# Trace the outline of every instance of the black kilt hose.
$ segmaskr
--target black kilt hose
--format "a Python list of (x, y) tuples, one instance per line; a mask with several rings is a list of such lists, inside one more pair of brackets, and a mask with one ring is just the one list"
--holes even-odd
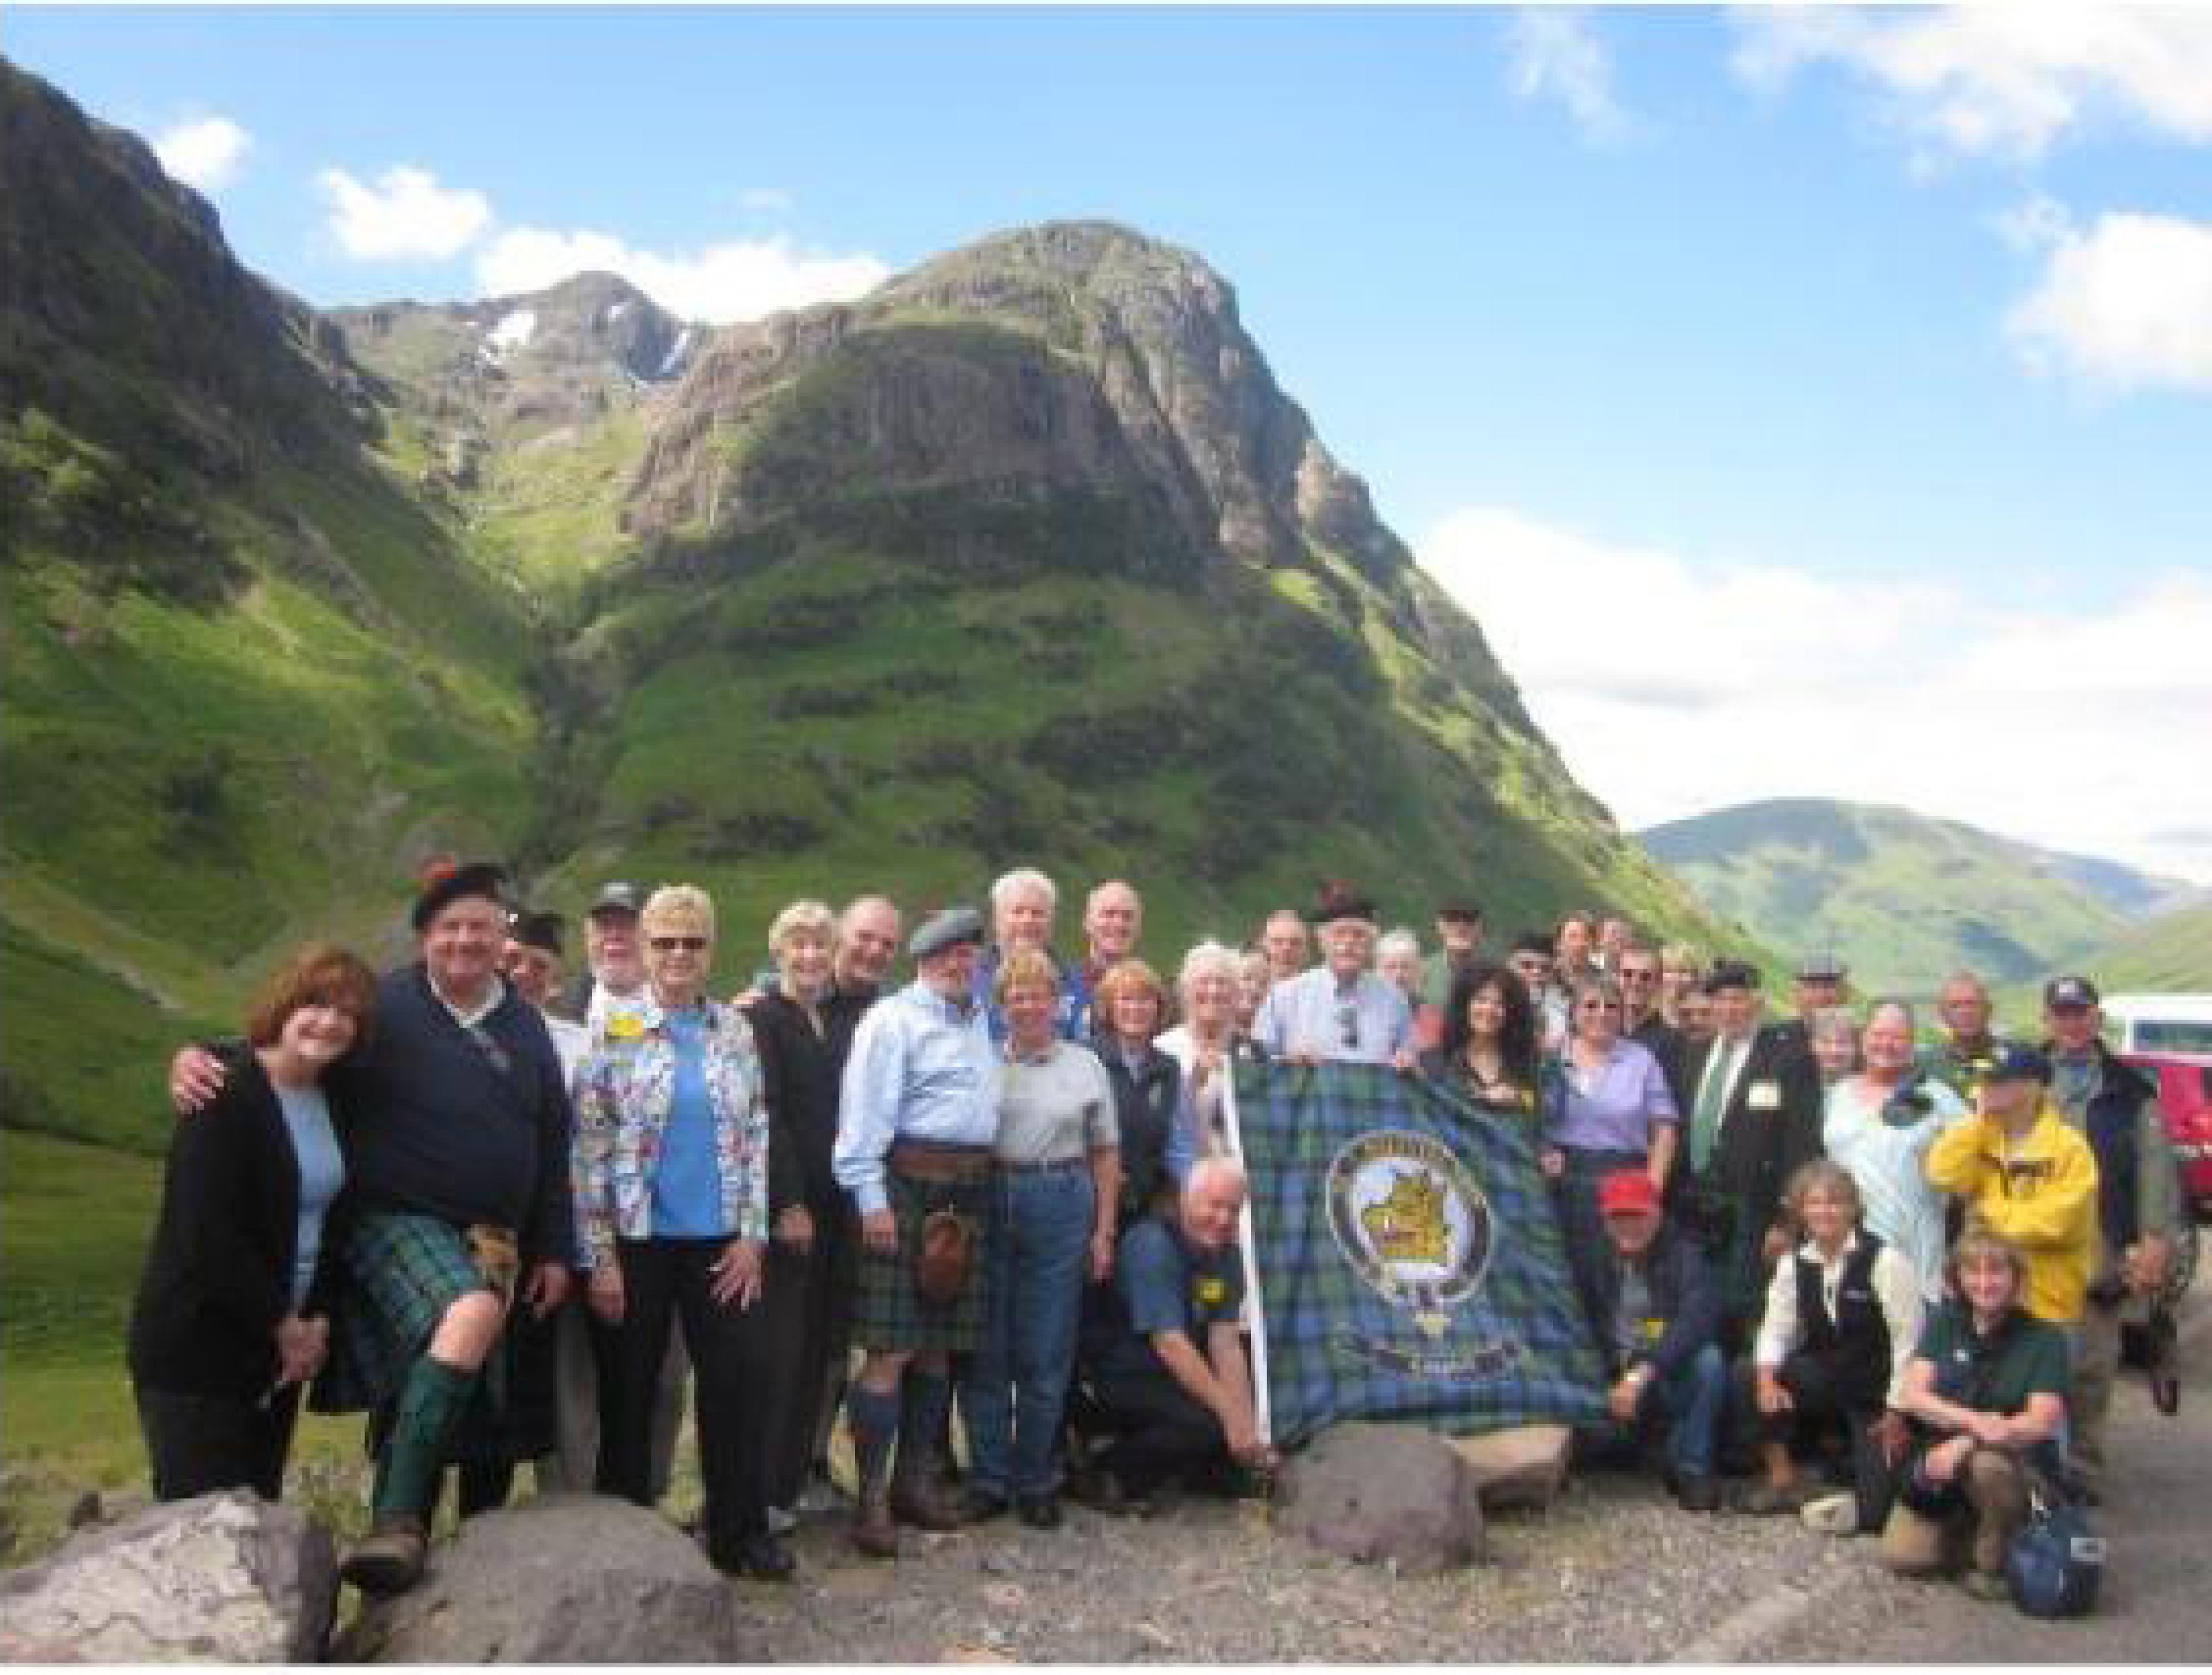
[[(879, 1254), (863, 1241), (858, 1260), (852, 1331), (853, 1342), (866, 1351), (973, 1353), (980, 1345), (987, 1313), (988, 1236), (991, 1154), (989, 1148), (900, 1142), (887, 1160), (885, 1185), (889, 1207), (896, 1220), (899, 1247), (895, 1257)], [(956, 1300), (940, 1306), (924, 1300), (916, 1285), (916, 1266), (926, 1218), (942, 1209), (961, 1215), (972, 1228), (971, 1255), (963, 1287)]]

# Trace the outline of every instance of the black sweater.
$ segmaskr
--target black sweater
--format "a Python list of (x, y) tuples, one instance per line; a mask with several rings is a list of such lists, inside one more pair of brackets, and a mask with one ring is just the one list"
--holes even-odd
[(511, 989), (480, 1026), (507, 1060), (504, 1069), (462, 1028), (436, 995), (420, 964), (388, 973), (380, 983), (374, 1037), (356, 1059), (332, 1072), (328, 1084), (350, 1111), (355, 1124), (348, 1164), (362, 1207), (431, 1215), (460, 1226), (485, 1221), (517, 1232), (524, 1262), (574, 1260), (574, 1226), (568, 1178), (571, 1107), (556, 1051), (540, 1015)]
[[(290, 1312), (299, 1206), (299, 1163), (276, 1095), (257, 1057), (232, 1062), (223, 1090), (206, 1108), (174, 1122), (160, 1214), (144, 1267), (129, 1330), (128, 1355), (133, 1381), (149, 1389), (255, 1398), (269, 1389), (276, 1374), (274, 1328)], [(334, 1204), (323, 1243), (324, 1258), (303, 1314), (321, 1313), (338, 1206)], [(331, 1093), (334, 1127), (344, 1134), (337, 1094)]]
[(770, 1117), (769, 1179), (770, 1214), (799, 1204), (817, 1215), (838, 1213), (848, 1202), (832, 1170), (832, 1153), (837, 1131), (842, 1077), (859, 1021), (874, 998), (831, 990), (821, 1004), (823, 1029), (818, 1036), (799, 1002), (779, 992), (763, 996), (747, 1009), (762, 1063), (764, 1093)]

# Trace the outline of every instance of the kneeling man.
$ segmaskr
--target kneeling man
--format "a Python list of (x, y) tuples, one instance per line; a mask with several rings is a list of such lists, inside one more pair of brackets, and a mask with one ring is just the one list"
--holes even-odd
[(1243, 1470), (1271, 1470), (1275, 1453), (1257, 1437), (1252, 1381), (1238, 1323), (1245, 1288), (1237, 1233), (1249, 1186), (1242, 1166), (1226, 1157), (1212, 1157), (1193, 1166), (1176, 1208), (1139, 1220), (1122, 1238), (1116, 1261), (1117, 1290), (1127, 1318), (1101, 1322), (1100, 1335), (1086, 1346), (1085, 1430), (1112, 1439), (1070, 1491), (1095, 1505), (1117, 1507), (1142, 1502), (1172, 1479), (1216, 1483), (1237, 1482)]

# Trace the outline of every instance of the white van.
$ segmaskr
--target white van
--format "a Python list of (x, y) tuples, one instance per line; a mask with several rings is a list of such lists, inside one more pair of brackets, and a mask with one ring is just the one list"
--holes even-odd
[(2212, 995), (2123, 995), (2106, 996), (2102, 1002), (2104, 1030), (2112, 1050), (2123, 1056), (2146, 1054), (2202, 1056), (2212, 1059)]

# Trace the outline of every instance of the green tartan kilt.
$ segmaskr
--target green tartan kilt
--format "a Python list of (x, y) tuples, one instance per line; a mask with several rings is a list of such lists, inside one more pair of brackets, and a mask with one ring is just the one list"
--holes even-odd
[[(986, 1317), (989, 1191), (988, 1179), (968, 1182), (918, 1181), (886, 1170), (887, 1196), (897, 1224), (899, 1251), (895, 1257), (880, 1256), (862, 1243), (859, 1254), (852, 1330), (854, 1342), (866, 1350), (969, 1353), (980, 1347)], [(920, 1249), (924, 1218), (939, 1209), (949, 1209), (970, 1219), (976, 1228), (973, 1258), (963, 1291), (953, 1303), (940, 1306), (924, 1302), (916, 1288), (914, 1259)]]
[(343, 1292), (328, 1364), (316, 1386), (313, 1405), (317, 1411), (343, 1413), (377, 1407), (395, 1393), (411, 1365), (423, 1352), (440, 1320), (453, 1303), (472, 1291), (493, 1289), (471, 1256), (463, 1231), (436, 1217), (395, 1212), (364, 1211), (354, 1221), (339, 1254)]

